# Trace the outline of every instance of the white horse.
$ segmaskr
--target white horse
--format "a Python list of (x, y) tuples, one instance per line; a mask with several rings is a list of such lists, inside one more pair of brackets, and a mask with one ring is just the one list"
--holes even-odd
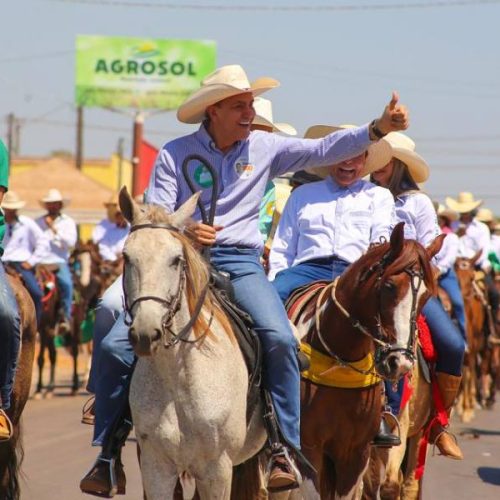
[[(129, 337), (138, 357), (130, 388), (129, 399), (139, 447), (143, 484), (148, 500), (172, 499), (177, 480), (181, 481), (185, 498), (192, 498), (196, 486), (201, 499), (227, 499), (231, 497), (233, 467), (254, 457), (263, 447), (266, 436), (261, 415), (263, 409), (257, 408), (247, 425), (247, 392), (249, 376), (243, 357), (226, 318), (219, 308), (207, 286), (209, 276), (206, 263), (181, 232), (196, 208), (198, 194), (192, 197), (173, 214), (168, 214), (160, 207), (139, 208), (124, 187), (120, 194), (120, 207), (132, 227), (124, 248), (124, 290), (130, 322)], [(258, 478), (250, 483), (258, 485)]]

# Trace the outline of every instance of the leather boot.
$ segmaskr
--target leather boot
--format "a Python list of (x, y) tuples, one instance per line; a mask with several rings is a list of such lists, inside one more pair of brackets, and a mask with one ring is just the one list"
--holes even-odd
[(0, 442), (5, 442), (11, 439), (13, 431), (13, 426), (9, 418), (3, 409), (0, 408)]
[[(381, 418), (379, 430), (377, 434), (371, 443), (374, 446), (382, 448), (389, 448), (395, 446), (399, 446), (401, 443), (400, 437), (397, 435), (392, 433), (392, 431), (383, 414)], [(397, 421), (395, 416), (391, 414), (392, 418)]]
[(288, 451), (283, 449), (282, 451), (272, 454), (270, 461), (270, 472), (268, 480), (267, 488), (269, 492), (277, 492), (290, 490), (298, 488), (300, 480), (298, 476), (300, 473), (292, 463)]
[[(458, 460), (463, 460), (463, 454), (458, 445), (456, 438), (437, 422), (433, 426), (430, 432), (430, 437), (429, 442), (438, 447), (440, 453), (446, 457)], [(455, 376), (438, 372), (436, 375), (437, 382), (439, 387), (445, 409), (449, 417), (459, 389), (461, 381), (461, 376)]]

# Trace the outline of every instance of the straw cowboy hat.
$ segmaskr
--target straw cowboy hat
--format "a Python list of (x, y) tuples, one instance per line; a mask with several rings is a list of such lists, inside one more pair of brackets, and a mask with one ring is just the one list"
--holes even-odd
[(494, 220), (494, 216), (491, 210), (487, 208), (483, 208), (479, 209), (476, 215), (476, 219), (484, 223), (493, 222)]
[(4, 196), (2, 201), (1, 206), (4, 209), (16, 210), (21, 208), (25, 206), (26, 202), (22, 200), (16, 192), (12, 191), (8, 191)]
[[(359, 176), (363, 177), (370, 174), (370, 173), (383, 167), (391, 160), (392, 154), (391, 148), (387, 142), (380, 140), (370, 145), (368, 149), (368, 155), (366, 159), (365, 164)], [(324, 137), (333, 132), (350, 128), (355, 128), (355, 125), (343, 125), (337, 126), (315, 125), (308, 128), (304, 136), (307, 139), (315, 139)], [(311, 167), (304, 170), (309, 173), (325, 179), (329, 174), (330, 166), (324, 167)]]
[(413, 180), (417, 183), (423, 183), (429, 178), (429, 168), (427, 162), (419, 155), (415, 151), (415, 142), (406, 135), (399, 132), (391, 132), (384, 137), (381, 141), (389, 143), (392, 149), (392, 156), (405, 164)]
[(229, 65), (219, 68), (205, 78), (201, 84), (201, 88), (192, 93), (179, 108), (177, 112), (177, 117), (180, 121), (185, 123), (194, 124), (202, 122), (205, 116), (205, 112), (207, 107), (212, 105), (227, 98), (241, 94), (251, 92), (255, 97), (280, 85), (277, 80), (267, 77), (261, 77), (251, 83), (241, 65)]
[(256, 115), (253, 121), (253, 125), (258, 125), (272, 128), (272, 132), (280, 132), (292, 136), (297, 135), (296, 129), (292, 126), (286, 123), (275, 123), (273, 120), (272, 103), (268, 100), (257, 96), (254, 101), (254, 107)]
[(469, 192), (460, 192), (456, 200), (454, 198), (448, 197), (445, 200), (447, 206), (451, 209), (459, 213), (467, 213), (472, 211), (479, 207), (483, 202), (483, 200), (475, 200), (473, 194)]
[(441, 216), (446, 218), (450, 220), (451, 221), (456, 221), (458, 218), (458, 213), (455, 211), (445, 207), (443, 204), (439, 203), (436, 211), (438, 216)]
[(69, 199), (65, 198), (63, 198), (61, 193), (58, 189), (52, 188), (54, 189), (49, 189), (48, 193), (42, 198), (39, 201), (42, 206), (48, 203), (60, 202), (64, 206), (68, 204), (69, 203)]

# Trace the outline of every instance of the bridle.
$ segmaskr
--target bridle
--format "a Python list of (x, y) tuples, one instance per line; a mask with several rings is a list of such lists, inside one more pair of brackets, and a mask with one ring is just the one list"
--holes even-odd
[[(388, 337), (382, 325), (380, 314), (376, 316), (376, 331), (364, 325), (356, 318), (341, 304), (336, 295), (336, 290), (340, 277), (336, 278), (333, 283), (324, 288), (317, 300), (316, 311), (315, 332), (323, 348), (326, 352), (342, 366), (348, 366), (354, 370), (365, 375), (374, 373), (375, 366), (392, 353), (402, 353), (413, 363), (415, 359), (415, 350), (417, 323), (417, 313), (418, 291), (424, 278), (422, 268), (417, 271), (411, 268), (404, 268), (403, 271), (410, 276), (410, 283), (412, 294), (412, 301), (410, 317), (410, 332), (407, 347), (391, 345), (383, 339)], [(320, 327), (321, 315), (321, 304), (325, 295), (330, 290), (330, 297), (333, 303), (345, 318), (349, 320), (353, 328), (371, 339), (376, 345), (373, 365), (368, 370), (362, 370), (354, 366), (351, 362), (344, 360), (334, 353), (322, 336)], [(362, 282), (375, 272), (377, 284), (381, 282), (384, 270), (390, 261), (390, 251), (379, 261), (364, 272), (360, 280)]]
[[(154, 301), (163, 305), (166, 310), (161, 322), (162, 326), (162, 338), (164, 347), (167, 349), (174, 346), (180, 342), (194, 344), (202, 340), (209, 331), (213, 318), (213, 306), (211, 309), (210, 318), (204, 333), (194, 340), (190, 340), (187, 338), (201, 311), (210, 286), (208, 280), (198, 298), (190, 319), (178, 334), (173, 332), (171, 327), (174, 318), (181, 306), (182, 299), (186, 284), (186, 261), (183, 257), (180, 261), (181, 265), (179, 273), (178, 287), (176, 293), (170, 297), (166, 298), (154, 295), (146, 295), (138, 297), (130, 303), (123, 285), (123, 302), (125, 313), (125, 325), (131, 326), (134, 319), (133, 309), (138, 303), (146, 301)], [(143, 229), (163, 229), (171, 232), (180, 233), (179, 229), (172, 225), (164, 223), (146, 223), (134, 225), (130, 230), (130, 233)], [(122, 280), (125, 285), (125, 272), (126, 266), (124, 266)]]

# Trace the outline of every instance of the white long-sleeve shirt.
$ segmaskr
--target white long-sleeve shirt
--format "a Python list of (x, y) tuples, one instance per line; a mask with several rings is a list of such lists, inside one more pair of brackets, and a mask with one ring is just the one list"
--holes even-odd
[(445, 273), (454, 266), (456, 260), (458, 256), (459, 248), (459, 239), (457, 235), (451, 232), (446, 234), (446, 236), (443, 241), (442, 247), (440, 251), (436, 256), (436, 264), (438, 268), (441, 273)]
[(388, 190), (363, 180), (358, 180), (346, 189), (339, 186), (329, 177), (322, 181), (304, 185), (293, 191), (285, 207), (274, 238), (269, 260), (270, 268), (269, 277), (271, 281), (279, 271), (312, 259), (334, 256), (351, 263), (357, 260), (369, 247), (370, 243), (378, 243), (382, 238), (389, 239), (394, 223), (394, 199)]
[(124, 227), (120, 227), (107, 219), (104, 219), (96, 225), (92, 233), (92, 241), (98, 245), (100, 255), (104, 260), (115, 261), (121, 254), (130, 229), (128, 225)]
[(45, 221), (45, 215), (36, 219), (36, 222), (48, 239), (50, 244), (48, 252), (44, 259), (43, 263), (50, 264), (67, 263), (69, 259), (71, 249), (75, 246), (77, 239), (77, 227), (75, 221), (70, 217), (65, 214), (62, 214), (54, 220), (54, 225), (55, 233), (49, 228)]
[(491, 269), (491, 265), (488, 259), (488, 255), (490, 251), (491, 243), (490, 231), (487, 225), (474, 218), (471, 223), (468, 224), (465, 230), (465, 234), (459, 238), (459, 256), (467, 258), (472, 258), (480, 249), (482, 252), (477, 262), (477, 263), (483, 270), (487, 272)]
[(33, 219), (23, 215), (19, 215), (16, 221), (12, 224), (7, 224), (7, 226), (3, 242), (5, 250), (1, 260), (7, 262), (28, 262), (32, 267), (43, 262), (49, 250), (49, 241), (45, 235)]

